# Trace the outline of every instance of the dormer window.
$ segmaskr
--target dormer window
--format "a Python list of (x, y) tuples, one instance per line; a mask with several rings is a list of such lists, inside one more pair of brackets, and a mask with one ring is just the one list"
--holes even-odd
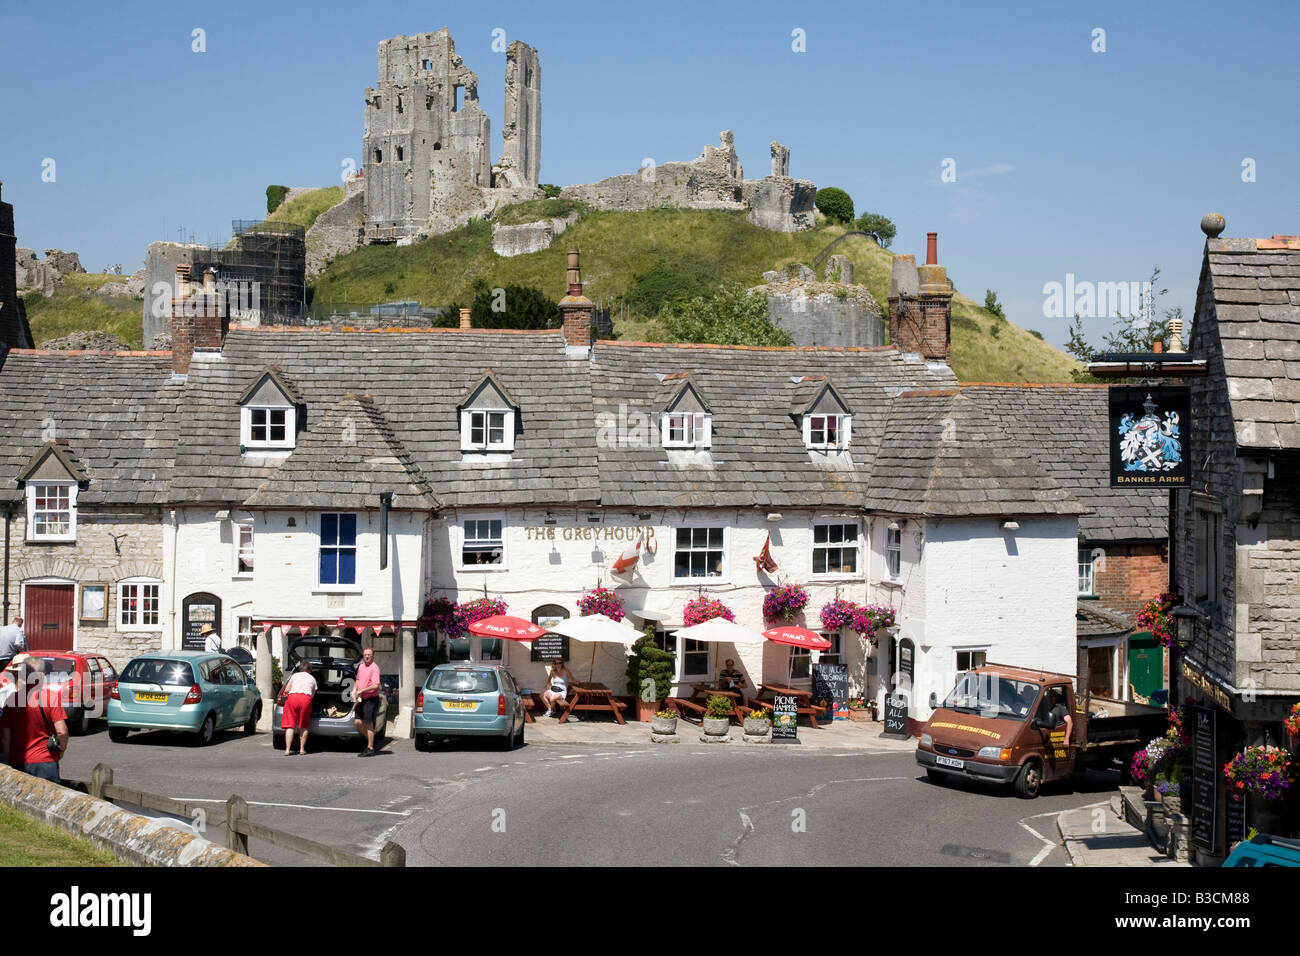
[(76, 536), (76, 501), (78, 488), (76, 482), (66, 481), (49, 482), (40, 481), (27, 483), (27, 539), (31, 541), (74, 541)]
[(851, 415), (824, 415), (818, 414), (805, 417), (805, 444), (808, 449), (833, 450), (848, 447), (851, 428)]
[(488, 369), (466, 393), (459, 407), (461, 446), (463, 452), (490, 454), (510, 452), (514, 450), (518, 405), (492, 372)]
[(287, 452), (295, 448), (302, 400), (295, 389), (278, 368), (268, 366), (262, 373), (245, 391), (240, 399), (241, 428), (240, 433), (241, 451), (246, 453)]
[(294, 410), (289, 408), (246, 408), (247, 434), (243, 444), (251, 448), (290, 448), (293, 444), (291, 440), (293, 434)]
[(711, 444), (711, 414), (696, 412), (671, 412), (663, 414), (662, 428), (663, 444), (664, 448), (708, 448)]

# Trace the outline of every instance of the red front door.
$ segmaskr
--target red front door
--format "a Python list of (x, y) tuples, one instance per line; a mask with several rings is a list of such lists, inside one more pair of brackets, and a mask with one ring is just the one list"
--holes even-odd
[(26, 587), (26, 611), (24, 625), (29, 650), (35, 651), (50, 650), (73, 650), (73, 634), (75, 585), (31, 584)]

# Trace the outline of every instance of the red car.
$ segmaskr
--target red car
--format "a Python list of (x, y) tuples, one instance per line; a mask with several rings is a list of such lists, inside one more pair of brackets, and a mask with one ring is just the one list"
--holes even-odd
[(68, 725), (70, 734), (83, 734), (87, 732), (92, 719), (106, 719), (107, 703), (110, 693), (117, 687), (118, 675), (116, 668), (103, 656), (69, 651), (42, 651), (28, 651), (33, 665), (40, 662), (47, 688), (61, 687), (61, 703), (68, 715)]

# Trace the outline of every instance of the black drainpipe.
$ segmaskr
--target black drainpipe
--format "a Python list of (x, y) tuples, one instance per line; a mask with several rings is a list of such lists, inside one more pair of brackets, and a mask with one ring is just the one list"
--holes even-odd
[(10, 576), (10, 533), (12, 513), (12, 505), (6, 504), (5, 508), (4, 533), (4, 557), (3, 580), (3, 613), (0, 617), (0, 621), (10, 621), (10, 600), (9, 596)]

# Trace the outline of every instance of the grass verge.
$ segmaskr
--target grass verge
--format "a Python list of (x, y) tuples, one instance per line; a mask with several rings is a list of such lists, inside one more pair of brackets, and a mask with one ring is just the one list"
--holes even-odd
[(68, 832), (32, 818), (5, 804), (0, 804), (0, 867), (72, 867), (76, 866), (109, 867), (127, 865), (108, 852)]

